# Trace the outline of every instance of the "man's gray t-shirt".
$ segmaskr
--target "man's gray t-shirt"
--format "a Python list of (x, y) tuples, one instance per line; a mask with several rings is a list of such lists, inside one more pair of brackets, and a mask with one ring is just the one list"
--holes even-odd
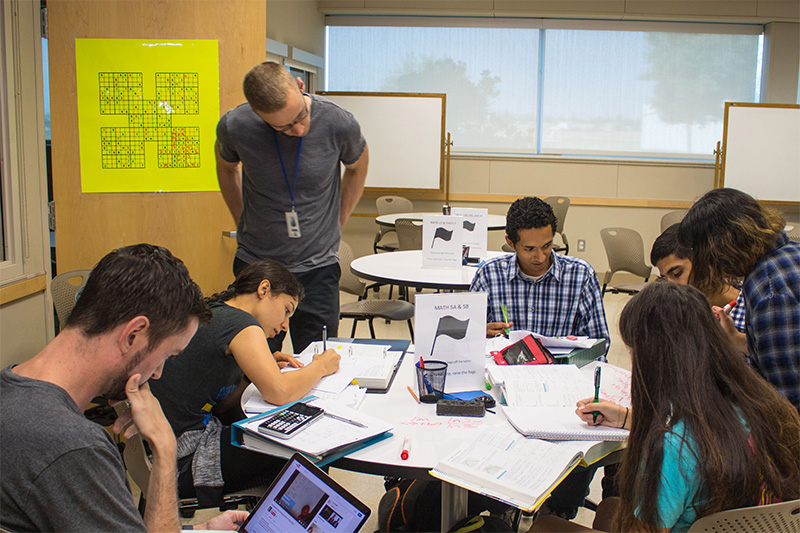
[[(242, 180), (243, 212), (237, 228), (238, 248), (236, 256), (247, 263), (268, 258), (277, 260), (294, 272), (303, 272), (337, 263), (340, 237), (341, 175), (340, 164), (353, 164), (360, 158), (367, 144), (353, 115), (321, 96), (311, 95), (310, 124), (307, 134), (301, 138), (278, 133), (253, 112), (249, 104), (245, 103), (227, 112), (220, 120), (217, 127), (217, 143), (221, 157), (231, 163), (242, 161)], [(294, 192), (294, 198), (301, 234), (300, 238), (288, 238), (285, 213), (292, 210), (290, 187)], [(298, 172), (295, 186), (295, 168)]]
[(0, 526), (11, 531), (146, 531), (145, 526), (134, 504), (122, 459), (112, 439), (102, 427), (86, 418), (66, 391), (51, 383), (27, 378), (14, 374), (8, 366), (0, 372), (0, 517)]

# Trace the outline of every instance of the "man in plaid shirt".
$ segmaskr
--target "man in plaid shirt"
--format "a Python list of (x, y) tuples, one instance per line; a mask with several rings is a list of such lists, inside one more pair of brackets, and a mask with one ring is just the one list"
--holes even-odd
[[(477, 272), (469, 291), (487, 293), (487, 337), (492, 337), (502, 333), (507, 328), (532, 331), (547, 336), (563, 336), (572, 335), (606, 339), (606, 348), (610, 340), (600, 287), (595, 272), (588, 263), (578, 258), (556, 254), (552, 250), (557, 221), (551, 206), (539, 198), (525, 197), (515, 201), (508, 210), (506, 224), (506, 241), (517, 253), (488, 260)], [(502, 305), (507, 306), (508, 322), (503, 320)]]
[[(750, 364), (800, 411), (800, 243), (789, 240), (784, 230), (785, 222), (779, 215), (747, 194), (735, 189), (714, 189), (703, 196), (693, 205), (680, 225), (679, 236), (682, 243), (692, 249), (692, 268), (690, 283), (705, 293), (715, 293), (726, 279), (743, 278), (742, 292), (747, 310), (746, 339)], [(730, 332), (731, 317), (715, 309), (723, 328)]]

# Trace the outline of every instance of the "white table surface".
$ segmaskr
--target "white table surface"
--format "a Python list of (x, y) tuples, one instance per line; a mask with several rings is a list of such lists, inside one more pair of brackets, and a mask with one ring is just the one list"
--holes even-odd
[[(442, 212), (409, 212), (407, 213), (396, 213), (384, 215), (379, 215), (375, 220), (378, 225), (390, 227), (394, 227), (397, 218), (407, 218), (415, 220), (422, 220), (424, 215), (442, 215)], [(487, 220), (487, 228), (489, 231), (496, 230), (501, 230), (505, 229), (506, 223), (506, 217), (503, 215), (499, 215), (489, 214)]]
[[(436, 404), (418, 404), (407, 389), (408, 385), (417, 393), (414, 363), (416, 359), (414, 353), (407, 353), (389, 391), (384, 394), (367, 394), (359, 410), (370, 415), (383, 419), (393, 425), (393, 436), (334, 461), (331, 466), (364, 473), (399, 477), (432, 479), (428, 473), (437, 463), (455, 450), (462, 443), (475, 437), (486, 424), (492, 425), (505, 422), (506, 418), (499, 407), (481, 418), (436, 416)], [(466, 516), (468, 491), (443, 481), (442, 496), (442, 530), (446, 531), (459, 520)], [(408, 460), (401, 460), (400, 455), (404, 439), (409, 437), (411, 444)], [(242, 405), (254, 394), (259, 394), (254, 384), (250, 384), (242, 395), (241, 401)]]
[[(352, 260), (350, 267), (352, 272), (357, 276), (368, 280), (397, 285), (447, 290), (468, 290), (477, 270), (477, 265), (462, 266), (457, 268), (422, 268), (422, 250), (411, 250), (369, 255)], [(492, 258), (508, 254), (504, 252), (495, 252), (489, 251), (487, 257)]]

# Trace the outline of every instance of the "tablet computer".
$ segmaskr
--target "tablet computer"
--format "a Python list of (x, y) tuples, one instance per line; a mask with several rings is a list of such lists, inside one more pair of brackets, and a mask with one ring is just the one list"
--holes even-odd
[(337, 483), (329, 476), (299, 453), (295, 453), (287, 463), (239, 530), (248, 533), (266, 533), (270, 532), (291, 533), (297, 532), (320, 533), (348, 533), (358, 531), (366, 521), (370, 514), (370, 509)]

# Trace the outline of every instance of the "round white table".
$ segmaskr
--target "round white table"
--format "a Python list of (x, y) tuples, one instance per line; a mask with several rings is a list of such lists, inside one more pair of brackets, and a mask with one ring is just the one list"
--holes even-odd
[[(423, 215), (442, 215), (442, 213), (430, 212), (410, 212), (408, 213), (396, 213), (378, 216), (375, 220), (378, 225), (394, 228), (396, 219), (401, 218), (410, 218), (408, 219), (423, 221)], [(489, 231), (496, 230), (505, 230), (506, 218), (504, 215), (499, 215), (489, 214), (487, 218), (487, 228)]]
[[(417, 393), (415, 363), (417, 359), (413, 353), (406, 353), (390, 390), (385, 394), (367, 394), (359, 410), (393, 424), (392, 437), (353, 452), (331, 463), (335, 467), (368, 474), (421, 479), (434, 479), (427, 473), (464, 442), (473, 439), (486, 424), (493, 425), (507, 420), (501, 408), (492, 409), (495, 413), (488, 413), (482, 418), (436, 416), (436, 404), (417, 403), (408, 390), (409, 386)], [(442, 531), (446, 531), (467, 514), (468, 490), (449, 483), (442, 483)], [(242, 409), (251, 396), (260, 392), (251, 383), (243, 393), (241, 400)], [(411, 443), (408, 460), (402, 460), (400, 455), (405, 438)], [(494, 395), (499, 389), (496, 388), (486, 393)]]
[[(352, 261), (350, 266), (352, 273), (361, 278), (387, 284), (444, 290), (468, 290), (477, 270), (478, 264), (451, 268), (422, 268), (422, 250), (411, 250), (363, 256)], [(487, 257), (492, 258), (508, 254), (504, 252), (495, 252), (489, 251)]]

